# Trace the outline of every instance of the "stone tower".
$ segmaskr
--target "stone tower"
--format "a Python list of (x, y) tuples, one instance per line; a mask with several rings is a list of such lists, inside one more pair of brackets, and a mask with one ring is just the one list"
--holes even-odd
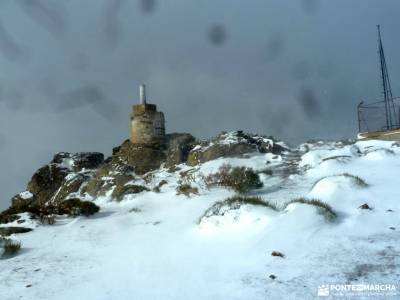
[(130, 139), (133, 144), (165, 144), (165, 121), (163, 112), (158, 112), (156, 105), (152, 104), (148, 104), (146, 98), (146, 92), (145, 85), (140, 85), (140, 103), (133, 105), (133, 110), (131, 114), (130, 123)]

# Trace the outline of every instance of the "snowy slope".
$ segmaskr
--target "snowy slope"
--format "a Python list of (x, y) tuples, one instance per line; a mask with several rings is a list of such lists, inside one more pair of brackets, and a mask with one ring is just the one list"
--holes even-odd
[[(333, 143), (322, 143), (305, 144), (279, 156), (268, 154), (253, 154), (245, 158), (227, 158), (211, 161), (191, 170), (201, 192), (189, 198), (183, 195), (177, 196), (175, 190), (180, 175), (163, 170), (154, 172), (153, 185), (163, 179), (168, 181), (160, 193), (148, 192), (126, 197), (119, 204), (105, 197), (94, 200), (101, 208), (101, 212), (89, 218), (83, 217), (76, 218), (58, 217), (55, 225), (40, 226), (30, 219), (30, 226), (35, 227), (35, 231), (12, 237), (22, 242), (23, 248), (18, 256), (0, 261), (0, 300), (27, 299), (268, 299), (317, 299), (317, 288), (323, 284), (369, 283), (397, 284), (399, 280), (400, 180), (400, 146), (392, 142), (364, 141), (355, 144)], [(199, 219), (208, 207), (234, 193), (221, 188), (205, 189), (200, 180), (201, 176), (217, 170), (220, 165), (227, 162), (235, 166), (249, 166), (258, 170), (269, 168), (275, 171), (272, 176), (261, 175), (265, 187), (252, 193), (272, 202), (283, 208), (284, 204), (297, 197), (316, 198), (330, 204), (339, 217), (333, 222), (328, 222), (316, 207), (305, 204), (295, 203), (279, 211), (263, 207), (246, 205), (222, 215)], [(361, 177), (369, 186), (362, 186), (352, 177), (343, 173)], [(271, 256), (272, 250), (284, 253), (284, 258)], [(366, 202), (373, 210), (358, 209)], [(189, 166), (181, 166), (185, 170), (190, 170)]]

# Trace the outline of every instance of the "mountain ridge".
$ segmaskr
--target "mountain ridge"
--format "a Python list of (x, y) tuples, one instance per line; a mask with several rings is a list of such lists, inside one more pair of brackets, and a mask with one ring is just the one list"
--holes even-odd
[[(161, 167), (140, 175), (116, 159), (121, 148), (114, 150), (114, 158), (102, 160), (98, 153), (92, 157), (61, 153), (52, 162), (68, 170), (68, 175), (54, 167), (50, 169), (55, 181), (62, 177), (63, 187), (73, 186), (74, 179), (83, 181), (77, 192), (66, 193), (47, 183), (48, 191), (55, 191), (49, 199), (55, 200), (57, 195), (68, 195), (59, 202), (68, 204), (64, 211), (54, 215), (54, 224), (33, 217), (31, 212), (16, 213), (19, 218), (0, 226), (31, 228), (30, 232), (10, 235), (9, 239), (23, 242), (19, 254), (0, 261), (1, 299), (11, 300), (22, 296), (28, 299), (69, 299), (79, 297), (87, 299), (236, 299), (295, 298), (308, 299), (316, 297), (319, 286), (327, 284), (396, 283), (398, 278), (399, 255), (398, 238), (400, 204), (396, 187), (396, 174), (399, 167), (400, 144), (387, 141), (315, 141), (292, 148), (275, 139), (236, 132), (224, 133), (209, 141), (192, 143), (185, 162)], [(92, 203), (99, 208), (97, 212), (70, 204), (75, 199)], [(25, 191), (18, 196), (29, 199), (31, 192)], [(196, 158), (194, 166), (188, 163), (190, 155)], [(2, 287), (11, 287), (1, 296)], [(87, 191), (97, 192), (92, 197)]]

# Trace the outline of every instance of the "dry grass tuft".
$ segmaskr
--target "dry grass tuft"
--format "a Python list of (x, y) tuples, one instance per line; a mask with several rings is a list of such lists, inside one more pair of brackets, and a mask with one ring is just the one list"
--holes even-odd
[(288, 202), (284, 205), (283, 209), (286, 209), (290, 204), (297, 203), (311, 205), (317, 208), (318, 213), (324, 216), (324, 218), (328, 221), (333, 221), (337, 218), (337, 214), (336, 213), (332, 208), (331, 206), (321, 200), (315, 199), (297, 198), (299, 199), (294, 199)]

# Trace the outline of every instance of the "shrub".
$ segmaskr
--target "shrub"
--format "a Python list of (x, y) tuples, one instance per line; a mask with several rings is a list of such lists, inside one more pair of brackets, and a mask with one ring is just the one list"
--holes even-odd
[(153, 191), (157, 193), (159, 193), (161, 191), (161, 187), (166, 184), (169, 183), (165, 180), (161, 180), (158, 184), (158, 185), (153, 188)]
[(21, 244), (19, 241), (15, 241), (8, 239), (7, 238), (4, 242), (3, 248), (4, 250), (2, 255), (3, 257), (7, 257), (14, 256), (21, 248)]
[[(279, 211), (276, 205), (277, 204), (266, 201), (260, 197), (248, 196), (243, 196), (237, 195), (215, 203), (209, 208), (208, 208), (200, 218), (199, 223), (203, 217), (209, 217), (214, 215), (218, 215), (223, 216), (226, 212), (230, 210), (239, 209), (243, 205), (250, 205), (266, 207), (271, 209), (275, 211)], [(224, 209), (226, 207), (229, 209)]]
[(148, 173), (143, 176), (143, 179), (147, 185), (148, 184), (151, 183), (154, 179), (155, 178), (155, 174), (151, 172)]
[(54, 214), (50, 214), (48, 215), (41, 215), (39, 216), (40, 220), (41, 223), (43, 224), (54, 225), (56, 221), (55, 219), (55, 215)]
[(347, 173), (344, 173), (340, 175), (350, 178), (352, 178), (355, 184), (360, 187), (368, 187), (369, 185), (365, 180), (358, 176)]
[(193, 169), (185, 170), (187, 171), (182, 171), (179, 173), (180, 177), (179, 181), (181, 184), (185, 184), (190, 185), (194, 183), (197, 183), (196, 176), (194, 173), (195, 169), (191, 168)]
[(278, 211), (278, 209), (275, 203), (272, 203), (265, 200), (260, 197), (252, 196), (245, 196), (238, 195), (231, 197), (224, 200), (223, 202), (225, 205), (234, 206), (238, 204), (241, 205), (246, 205), (244, 204), (259, 206), (267, 207), (273, 209), (274, 211)]
[(189, 184), (183, 183), (185, 184), (181, 184), (176, 188), (177, 194), (177, 195), (181, 195), (182, 194), (188, 197), (190, 197), (190, 194), (194, 194), (198, 195), (198, 189), (197, 187), (193, 187)]
[(295, 199), (288, 202), (284, 205), (283, 209), (286, 209), (290, 204), (295, 203), (299, 203), (304, 204), (311, 205), (317, 208), (317, 212), (323, 216), (328, 221), (332, 221), (336, 219), (337, 215), (330, 205), (317, 199), (313, 199), (297, 198), (299, 199)]
[(260, 188), (264, 185), (260, 180), (259, 176), (252, 168), (244, 167), (233, 167), (228, 164), (223, 164), (219, 169), (217, 173), (210, 174), (205, 177), (205, 183), (208, 188), (214, 186), (222, 186), (233, 190), (240, 193), (245, 193), (249, 191), (255, 189)]

